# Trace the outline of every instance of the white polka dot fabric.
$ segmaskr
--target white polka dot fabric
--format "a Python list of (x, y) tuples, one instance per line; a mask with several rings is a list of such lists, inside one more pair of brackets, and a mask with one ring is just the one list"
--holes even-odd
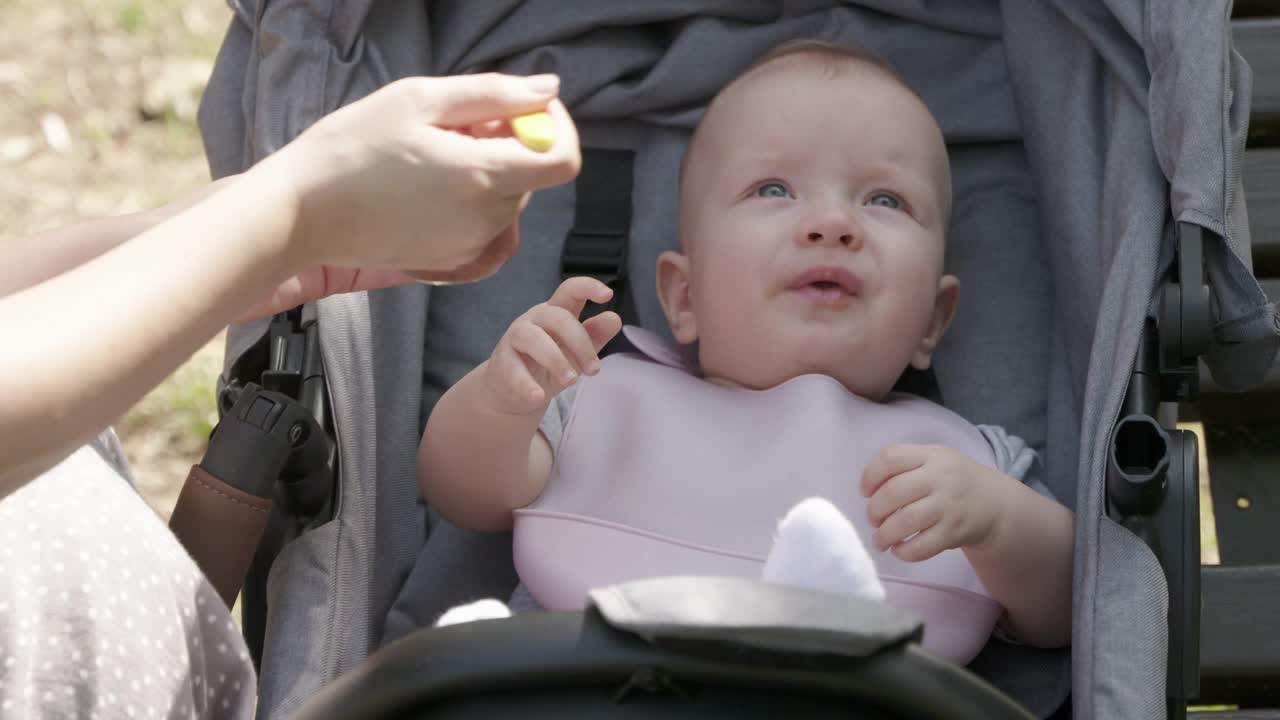
[(250, 718), (253, 713), (257, 686), (247, 649), (226, 607), (163, 522), (98, 454), (86, 446), (40, 478), (0, 501), (0, 718)]

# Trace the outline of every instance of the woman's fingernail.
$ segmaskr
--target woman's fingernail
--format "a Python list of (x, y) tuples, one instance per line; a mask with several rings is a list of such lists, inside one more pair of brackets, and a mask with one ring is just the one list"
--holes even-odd
[(548, 94), (557, 92), (560, 85), (560, 79), (558, 75), (552, 74), (542, 74), (538, 75), (530, 76), (526, 79), (529, 88), (535, 92), (539, 93)]
[(563, 384), (568, 384), (573, 382), (577, 377), (577, 373), (572, 370), (565, 370), (561, 375), (561, 380)]

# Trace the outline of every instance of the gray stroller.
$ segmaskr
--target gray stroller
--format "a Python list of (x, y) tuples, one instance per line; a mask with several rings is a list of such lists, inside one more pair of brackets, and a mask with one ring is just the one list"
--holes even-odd
[[(402, 0), (232, 0), (235, 13), (200, 112), (213, 174), (237, 172), (283, 145), (325, 113), (401, 76), (497, 70), (513, 73), (557, 72), (582, 136), (585, 163), (579, 181), (537, 194), (523, 216), (521, 252), (493, 278), (448, 289), (417, 286), (327, 299), (265, 322), (231, 328), (219, 401), (224, 417), (197, 472), (272, 510), (265, 524), (226, 519), (236, 510), (180, 501), (173, 526), (230, 601), (241, 587), (244, 631), (260, 668), (261, 715), (315, 717), (654, 715), (683, 716), (1027, 717), (1069, 712), (1080, 718), (1181, 718), (1198, 691), (1200, 590), (1195, 439), (1172, 428), (1168, 407), (1195, 397), (1201, 355), (1221, 387), (1244, 388), (1263, 379), (1280, 343), (1280, 325), (1253, 275), (1240, 169), (1249, 113), (1250, 69), (1231, 48), (1228, 3), (1089, 0), (963, 3), (724, 0), (488, 0), (481, 2)], [(919, 620), (887, 607), (751, 583), (692, 578), (649, 580), (613, 589), (633, 600), (627, 613), (602, 601), (587, 610), (427, 630), (441, 610), (475, 597), (506, 597), (515, 585), (509, 536), (463, 532), (440, 519), (418, 497), (414, 454), (426, 416), (445, 389), (486, 356), (510, 321), (569, 275), (591, 274), (615, 286), (624, 318), (655, 331), (665, 327), (654, 293), (654, 259), (675, 243), (677, 169), (686, 139), (709, 98), (747, 63), (782, 41), (809, 36), (864, 47), (888, 59), (929, 104), (948, 139), (956, 199), (946, 262), (968, 290), (937, 360), (935, 381), (949, 407), (972, 421), (1005, 426), (1041, 451), (1046, 486), (1077, 514), (1073, 647), (1046, 652), (993, 639), (967, 670), (949, 666), (918, 649)], [(710, 617), (683, 612), (692, 598), (723, 611)]]

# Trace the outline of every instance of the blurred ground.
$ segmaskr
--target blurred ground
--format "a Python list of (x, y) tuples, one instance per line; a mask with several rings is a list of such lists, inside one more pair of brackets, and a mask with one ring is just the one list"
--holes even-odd
[[(87, 218), (131, 212), (166, 202), (207, 181), (208, 173), (194, 120), (195, 108), (231, 13), (222, 0), (0, 0), (0, 219), (0, 257), (5, 239)], [(207, 347), (118, 424), (145, 494), (154, 507), (167, 515), (190, 463), (201, 454), (213, 415), (213, 378), (220, 366), (220, 339)]]

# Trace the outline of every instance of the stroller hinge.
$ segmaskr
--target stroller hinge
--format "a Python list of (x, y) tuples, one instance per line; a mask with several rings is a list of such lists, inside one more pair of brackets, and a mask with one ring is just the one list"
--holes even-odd
[(1197, 224), (1178, 222), (1177, 252), (1175, 258), (1176, 276), (1164, 288), (1159, 321), (1160, 338), (1159, 369), (1162, 397), (1168, 401), (1186, 402), (1195, 399), (1198, 393), (1198, 358), (1208, 351), (1212, 328), (1211, 295), (1205, 280), (1204, 263), (1205, 229)]

